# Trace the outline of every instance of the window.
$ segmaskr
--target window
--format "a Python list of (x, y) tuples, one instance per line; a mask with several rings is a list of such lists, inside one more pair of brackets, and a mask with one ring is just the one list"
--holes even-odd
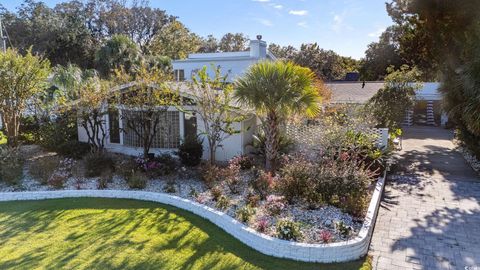
[[(158, 112), (158, 114), (162, 114), (160, 118), (160, 122), (157, 127), (156, 134), (151, 146), (153, 148), (174, 149), (179, 147), (180, 141), (180, 134), (179, 111), (169, 111), (167, 112)], [(142, 139), (132, 130), (128, 126), (127, 119), (123, 119), (123, 124), (125, 132), (124, 135), (124, 145), (127, 146), (138, 147), (142, 147)], [(140, 114), (143, 112), (124, 111), (124, 113), (133, 114)]]
[(185, 81), (185, 73), (183, 69), (176, 69), (178, 70), (174, 70), (174, 76), (177, 82), (178, 81)]
[(110, 143), (120, 143), (120, 136), (119, 117), (119, 111), (116, 109), (111, 109), (108, 111), (109, 127), (109, 131)]

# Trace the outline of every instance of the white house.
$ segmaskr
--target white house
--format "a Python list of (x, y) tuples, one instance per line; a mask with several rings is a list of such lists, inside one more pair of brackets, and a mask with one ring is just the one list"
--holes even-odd
[[(231, 82), (241, 75), (253, 64), (266, 59), (275, 60), (274, 56), (267, 50), (267, 43), (258, 36), (256, 40), (252, 40), (248, 51), (240, 52), (226, 52), (195, 54), (190, 54), (187, 59), (172, 61), (175, 77), (181, 92), (188, 93), (188, 84), (181, 82), (190, 80), (197, 70), (207, 66), (209, 72), (213, 73), (212, 66), (219, 67)], [(202, 136), (203, 130), (203, 122), (193, 113), (184, 110), (180, 111), (172, 107), (167, 113), (169, 134), (167, 139), (162, 135), (158, 135), (152, 146), (151, 152), (157, 154), (176, 151), (181, 142), (187, 135), (196, 134)], [(107, 135), (105, 146), (108, 151), (132, 155), (139, 155), (143, 152), (139, 138), (134, 133), (129, 131), (122, 116), (123, 108), (109, 112), (105, 117), (105, 128)], [(247, 146), (252, 143), (257, 121), (255, 114), (245, 120), (234, 124), (234, 128), (241, 132), (231, 136), (222, 142), (221, 146), (217, 151), (216, 156), (217, 160), (224, 161), (228, 160), (235, 156), (247, 153)], [(78, 131), (79, 141), (88, 142), (88, 138), (85, 130), (79, 126)], [(204, 158), (208, 158), (208, 144), (204, 139)]]

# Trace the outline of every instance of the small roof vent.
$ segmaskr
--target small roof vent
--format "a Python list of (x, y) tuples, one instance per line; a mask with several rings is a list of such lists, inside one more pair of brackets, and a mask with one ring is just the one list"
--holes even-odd
[(256, 36), (257, 40), (262, 40), (262, 35), (258, 35)]

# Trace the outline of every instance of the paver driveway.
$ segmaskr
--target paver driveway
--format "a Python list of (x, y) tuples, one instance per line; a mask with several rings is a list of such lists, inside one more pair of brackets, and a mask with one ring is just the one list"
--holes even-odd
[(477, 174), (472, 170), (459, 153), (455, 152), (451, 139), (452, 132), (440, 128), (426, 127), (414, 127), (406, 130), (403, 145), (403, 149), (399, 154), (399, 165), (394, 175), (390, 176), (388, 181), (374, 232), (369, 254), (373, 256), (373, 267), (377, 269), (480, 269), (480, 180)]

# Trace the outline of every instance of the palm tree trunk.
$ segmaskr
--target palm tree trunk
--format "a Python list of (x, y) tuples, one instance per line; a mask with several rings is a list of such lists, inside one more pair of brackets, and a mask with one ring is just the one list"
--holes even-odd
[(265, 168), (267, 172), (274, 174), (277, 167), (277, 163), (279, 143), (279, 137), (278, 120), (277, 116), (275, 112), (271, 112), (267, 115), (266, 124), (264, 127), (265, 135), (266, 138), (265, 143), (265, 149), (266, 161)]

